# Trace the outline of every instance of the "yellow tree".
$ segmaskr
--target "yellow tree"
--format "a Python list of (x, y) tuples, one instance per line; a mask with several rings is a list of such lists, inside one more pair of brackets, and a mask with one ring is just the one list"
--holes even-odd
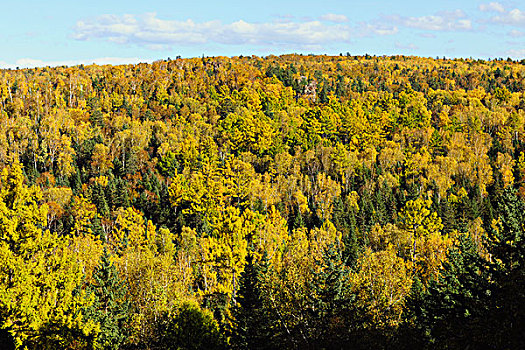
[(513, 172), (516, 162), (509, 153), (504, 153), (498, 152), (496, 163), (497, 168), (501, 174), (504, 183), (504, 187), (508, 187), (513, 185), (514, 181), (514, 177)]
[(276, 209), (273, 205), (268, 211), (268, 215), (264, 216), (256, 212), (247, 212), (246, 216), (254, 223), (256, 227), (251, 240), (253, 244), (254, 255), (256, 263), (260, 263), (264, 256), (271, 262), (275, 263), (281, 260), (289, 239), (288, 229), (286, 221)]
[(211, 233), (201, 238), (200, 242), (201, 246), (201, 255), (202, 283), (201, 294), (209, 296), (215, 294), (226, 295), (228, 300), (234, 297), (235, 290), (238, 288), (240, 274), (244, 270), (245, 260), (247, 253), (247, 242), (246, 237), (248, 233), (254, 231), (254, 225), (247, 218), (248, 213), (241, 215), (239, 209), (231, 206), (228, 207), (218, 212), (218, 215), (210, 218)]
[(124, 209), (120, 209), (117, 215), (116, 224), (111, 234), (114, 246), (121, 248), (132, 247), (136, 249), (142, 249), (147, 241), (147, 234), (151, 235), (153, 233), (147, 231), (149, 227), (145, 225), (145, 221), (141, 213), (132, 207)]
[[(309, 322), (312, 318), (311, 312), (312, 288), (316, 275), (322, 272), (323, 255), (329, 248), (334, 247), (342, 250), (341, 235), (328, 220), (322, 227), (309, 231), (305, 228), (296, 229), (287, 238), (282, 235), (266, 235), (268, 251), (266, 256), (268, 264), (267, 270), (262, 276), (262, 288), (267, 302), (278, 318), (282, 326), (289, 332), (296, 331), (304, 336), (311, 331)], [(279, 227), (269, 227), (268, 231), (278, 231)], [(275, 224), (279, 225), (279, 220), (274, 218)]]
[(60, 150), (57, 158), (58, 174), (67, 177), (74, 173), (75, 169), (72, 165), (73, 161), (73, 158), (76, 154), (74, 150), (71, 145), (71, 140), (69, 136), (65, 135), (61, 135), (60, 142)]
[(95, 145), (92, 156), (92, 160), (91, 165), (93, 174), (101, 175), (106, 173), (109, 169), (113, 168), (113, 164), (109, 154), (110, 150), (107, 146), (102, 143), (99, 143)]
[(45, 348), (66, 348), (72, 340), (86, 344), (92, 342), (97, 331), (97, 325), (82, 318), (82, 310), (90, 302), (84, 293), (77, 292), (83, 278), (81, 267), (77, 262), (74, 254), (68, 247), (67, 240), (41, 228), (47, 226), (47, 205), (41, 205), (42, 195), (37, 187), (27, 187), (23, 182), (22, 167), (16, 162), (9, 168), (5, 168), (1, 174), (0, 193), (0, 306), (2, 317), (2, 327), (10, 331), (18, 347)]
[(406, 247), (409, 252), (409, 257), (412, 264), (413, 272), (421, 278), (423, 282), (427, 282), (431, 277), (435, 277), (439, 271), (443, 262), (446, 258), (447, 251), (452, 241), (449, 237), (441, 232), (443, 225), (440, 217), (434, 212), (430, 211), (431, 201), (419, 198), (407, 202), (399, 215), (401, 223), (399, 227), (408, 234), (410, 241), (410, 247)]
[(438, 191), (438, 202), (442, 198), (446, 198), (447, 191), (455, 184), (454, 180), (452, 178), (455, 174), (455, 170), (457, 166), (457, 161), (451, 157), (437, 156), (434, 163), (428, 165), (428, 175), (429, 181), (434, 181), (437, 187)]
[[(168, 229), (162, 228), (158, 229), (150, 220), (146, 221), (140, 212), (132, 208), (128, 208), (119, 212), (113, 234), (114, 240), (120, 240), (119, 249), (120, 253), (115, 258), (115, 263), (119, 271), (119, 275), (127, 281), (128, 297), (132, 305), (132, 315), (129, 327), (130, 333), (129, 343), (139, 344), (141, 340), (152, 336), (154, 321), (167, 312), (171, 312), (177, 305), (191, 298), (189, 291), (193, 281), (191, 261), (185, 260), (187, 256), (183, 253), (189, 249), (195, 256), (195, 250), (181, 245), (181, 251), (177, 251), (174, 244), (175, 237)], [(183, 237), (189, 240), (188, 233), (185, 229)], [(181, 238), (178, 243), (182, 243)]]
[(66, 211), (65, 209), (71, 201), (72, 194), (72, 190), (67, 187), (53, 187), (48, 189), (44, 193), (44, 198), (46, 201), (49, 209), (48, 212), (47, 223), (48, 221), (48, 228), (52, 227), (55, 220), (59, 219), (64, 216)]
[(81, 196), (73, 196), (72, 203), (72, 210), (73, 214), (74, 222), (71, 233), (76, 236), (92, 235), (91, 221), (97, 213), (96, 206), (88, 201), (84, 196), (80, 195)]
[(338, 142), (331, 155), (332, 160), (334, 167), (335, 172), (341, 180), (341, 181), (347, 190), (351, 179), (353, 176), (358, 165), (357, 152), (349, 152), (343, 144)]
[(340, 195), (341, 191), (341, 186), (324, 173), (320, 173), (317, 177), (314, 188), (313, 199), (315, 201), (317, 208), (317, 215), (324, 221), (331, 219), (331, 215), (334, 199)]
[(362, 256), (358, 259), (357, 268), (357, 272), (353, 276), (354, 287), (358, 297), (357, 303), (367, 317), (364, 327), (368, 328), (396, 327), (400, 322), (405, 300), (409, 293), (412, 285), (412, 281), (410, 269), (410, 262), (406, 262), (401, 258), (396, 255), (396, 250), (393, 245), (389, 244), (385, 250), (374, 252), (368, 247)]

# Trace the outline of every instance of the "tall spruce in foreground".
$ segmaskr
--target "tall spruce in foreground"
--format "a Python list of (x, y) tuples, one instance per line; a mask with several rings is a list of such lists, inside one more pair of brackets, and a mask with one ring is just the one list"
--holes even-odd
[(340, 248), (331, 244), (323, 250), (321, 258), (316, 263), (316, 267), (313, 272), (313, 277), (309, 282), (311, 294), (307, 296), (308, 334), (310, 345), (315, 348), (344, 348), (349, 341), (354, 328), (352, 322), (356, 319), (355, 306), (355, 295), (351, 290), (350, 269), (343, 260)]
[(232, 311), (233, 321), (233, 327), (231, 339), (231, 344), (233, 349), (263, 349), (269, 346), (269, 336), (266, 327), (267, 321), (264, 310), (263, 301), (261, 297), (259, 274), (259, 270), (254, 261), (253, 253), (250, 252), (246, 258), (246, 264), (243, 272), (241, 275), (241, 281), (236, 300), (237, 302)]
[(525, 340), (523, 336), (525, 324), (525, 204), (517, 195), (513, 188), (508, 187), (495, 199), (495, 219), (487, 230), (491, 241), (490, 251), (497, 266), (494, 280), (498, 286), (491, 300), (491, 322), (486, 324), (492, 326), (490, 339), (493, 343), (494, 348), (525, 349)]
[(409, 348), (413, 346), (424, 348), (467, 348), (471, 345), (475, 348), (482, 348), (487, 341), (483, 326), (489, 313), (488, 307), (493, 288), (491, 281), (491, 271), (489, 263), (481, 255), (471, 238), (466, 235), (459, 235), (457, 243), (448, 251), (448, 260), (443, 265), (443, 270), (437, 278), (430, 281), (425, 291), (418, 282), (414, 284), (405, 317), (407, 321), (403, 330), (407, 332), (402, 335), (407, 338), (403, 347)]
[(130, 307), (126, 297), (126, 291), (125, 282), (120, 279), (116, 268), (111, 261), (111, 256), (108, 252), (105, 246), (104, 251), (96, 268), (93, 275), (93, 281), (88, 287), (88, 292), (94, 296), (94, 300), (93, 305), (86, 310), (86, 316), (91, 319), (100, 324), (100, 332), (98, 335), (97, 342), (101, 349), (118, 349), (124, 341), (126, 337), (124, 325), (128, 316)]

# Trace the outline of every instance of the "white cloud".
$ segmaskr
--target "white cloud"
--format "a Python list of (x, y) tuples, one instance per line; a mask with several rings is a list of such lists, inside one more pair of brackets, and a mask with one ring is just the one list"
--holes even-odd
[(419, 49), (419, 47), (412, 43), (406, 44), (404, 44), (397, 42), (396, 41), (395, 46), (396, 48), (404, 50), (415, 50)]
[(513, 10), (506, 12), (501, 15), (497, 16), (495, 16), (491, 18), (492, 22), (509, 25), (520, 26), (525, 26), (525, 12), (522, 11), (518, 9), (513, 9)]
[(479, 8), (481, 11), (488, 12), (495, 12), (504, 13), (505, 11), (505, 9), (503, 5), (497, 2), (489, 2), (491, 3), (481, 4), (480, 3)]
[[(226, 24), (219, 21), (195, 22), (190, 19), (183, 21), (158, 19), (155, 13), (149, 13), (140, 16), (128, 15), (119, 16), (113, 15), (105, 15), (88, 20), (78, 21), (74, 29), (73, 39), (82, 40), (100, 39), (121, 44), (134, 44), (154, 49), (162, 49), (177, 45), (189, 46), (213, 43), (218, 44), (238, 45), (247, 44), (259, 46), (268, 45), (276, 45), (296, 47), (308, 47), (338, 42), (350, 42), (353, 32), (350, 26), (342, 24), (326, 24), (320, 21), (312, 20), (299, 22), (281, 21), (262, 23), (241, 20)], [(339, 14), (331, 19), (343, 20)]]
[(407, 27), (432, 31), (453, 31), (472, 30), (472, 23), (470, 19), (465, 18), (466, 16), (464, 12), (460, 10), (449, 12), (442, 12), (432, 15), (417, 17), (403, 17), (399, 18), (402, 24)]
[(387, 35), (392, 35), (397, 34), (398, 30), (398, 28), (394, 26), (395, 27), (387, 28), (375, 28), (374, 31), (377, 34), (382, 36)]
[(386, 24), (379, 24), (375, 23), (373, 24), (367, 23), (363, 23), (361, 27), (361, 32), (363, 36), (365, 36), (369, 34), (374, 34), (382, 36), (391, 35), (397, 34), (399, 30), (397, 26)]
[(104, 65), (109, 64), (113, 65), (124, 64), (134, 64), (142, 62), (150, 62), (150, 60), (146, 60), (138, 58), (110, 57), (103, 57), (101, 58), (77, 60), (53, 61), (46, 61), (38, 59), (28, 58), (21, 58), (12, 63), (0, 61), (0, 69), (7, 69), (26, 68), (45, 67), (49, 66), (53, 67), (58, 66), (73, 66), (82, 64), (86, 65), (93, 64)]
[(510, 49), (505, 52), (505, 54), (512, 58), (518, 59), (522, 59), (525, 58), (525, 49)]
[(517, 30), (513, 29), (515, 30), (512, 30), (508, 33), (511, 37), (518, 38), (525, 36), (525, 32), (524, 32)]
[(330, 22), (339, 23), (348, 22), (348, 18), (344, 15), (338, 14), (328, 13), (330, 14), (326, 14), (320, 17), (321, 20)]

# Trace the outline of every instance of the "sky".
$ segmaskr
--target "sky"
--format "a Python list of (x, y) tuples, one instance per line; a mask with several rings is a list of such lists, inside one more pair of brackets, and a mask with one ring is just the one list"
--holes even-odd
[(267, 0), (258, 2), (234, 0), (181, 1), (175, 0), (91, 0), (85, 1), (21, 0), (4, 2), (0, 11), (0, 68), (6, 68), (87, 64), (112, 64), (149, 62), (160, 59), (183, 57), (254, 55), (262, 56), (292, 53), (335, 55), (348, 52), (353, 55), (414, 55), (427, 57), (506, 58), (525, 59), (525, 1), (501, 1), (497, 2), (465, 0), (408, 1), (364, 0), (335, 1), (331, 0), (304, 1)]

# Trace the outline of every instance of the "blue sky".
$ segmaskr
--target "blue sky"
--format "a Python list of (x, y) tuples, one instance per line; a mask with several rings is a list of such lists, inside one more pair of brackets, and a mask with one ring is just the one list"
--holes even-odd
[(500, 57), (525, 58), (525, 3), (520, 1), (456, 1), (447, 0), (431, 1), (390, 1), (380, 0), (358, 1), (310, 0), (298, 1), (270, 0), (254, 2), (235, 0), (218, 1), (134, 0), (95, 0), (85, 1), (28, 0), (3, 3), (0, 15), (0, 68), (66, 65), (97, 63), (134, 63), (171, 57), (258, 55), (297, 53), (336, 54), (340, 53), (385, 55), (400, 54), (404, 55), (488, 58)]

